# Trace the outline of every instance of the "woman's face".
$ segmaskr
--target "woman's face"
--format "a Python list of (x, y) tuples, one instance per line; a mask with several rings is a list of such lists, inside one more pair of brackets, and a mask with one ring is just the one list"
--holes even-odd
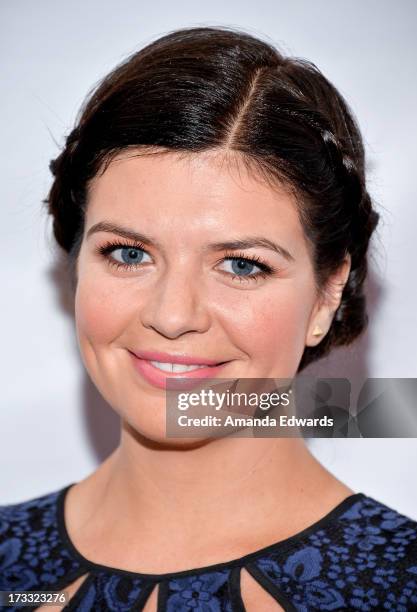
[[(136, 431), (153, 440), (165, 440), (165, 392), (159, 383), (164, 373), (133, 355), (145, 350), (196, 357), (199, 364), (211, 361), (224, 364), (216, 371), (218, 376), (226, 378), (292, 378), (296, 372), (311, 329), (318, 302), (310, 256), (292, 197), (283, 190), (274, 189), (251, 174), (238, 162), (231, 164), (222, 156), (213, 152), (180, 158), (174, 153), (134, 157), (125, 151), (112, 162), (102, 176), (96, 177), (91, 185), (83, 239), (77, 265), (78, 280), (75, 301), (77, 335), (83, 361), (94, 383), (107, 401)], [(117, 231), (93, 230), (99, 224), (110, 224), (141, 235), (140, 242), (122, 236)], [(240, 248), (232, 244), (226, 249), (222, 243), (244, 241)], [(110, 244), (107, 254), (98, 251)], [(230, 257), (256, 259), (251, 262)]]

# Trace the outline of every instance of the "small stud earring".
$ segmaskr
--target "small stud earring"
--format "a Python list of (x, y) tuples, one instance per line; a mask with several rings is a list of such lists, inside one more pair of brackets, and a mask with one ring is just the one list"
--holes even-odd
[(324, 333), (320, 326), (318, 325), (316, 325), (312, 333), (313, 336), (319, 336), (323, 334)]

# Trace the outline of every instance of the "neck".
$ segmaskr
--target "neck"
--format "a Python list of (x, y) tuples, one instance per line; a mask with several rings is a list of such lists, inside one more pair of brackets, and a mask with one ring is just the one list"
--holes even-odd
[(230, 436), (213, 439), (195, 448), (167, 448), (143, 440), (124, 422), (119, 446), (88, 480), (92, 478), (90, 516), (94, 513), (102, 524), (116, 524), (122, 508), (124, 520), (116, 526), (127, 534), (136, 532), (143, 538), (142, 530), (163, 542), (173, 533), (180, 533), (183, 546), (195, 541), (196, 535), (209, 541), (214, 532), (221, 538), (235, 539), (244, 533), (254, 533), (253, 524), (257, 525), (257, 535), (261, 530), (270, 535), (272, 529), (289, 528), (289, 516), (294, 522), (306, 512), (314, 512), (314, 508), (323, 498), (323, 492), (338, 482), (311, 454), (302, 438), (239, 438)]

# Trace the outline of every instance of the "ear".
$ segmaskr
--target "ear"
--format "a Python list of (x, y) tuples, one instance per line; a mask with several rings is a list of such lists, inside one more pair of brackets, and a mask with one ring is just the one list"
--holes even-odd
[(324, 290), (318, 298), (313, 308), (308, 325), (306, 339), (306, 346), (316, 346), (324, 337), (327, 333), (331, 325), (335, 313), (340, 304), (342, 293), (350, 272), (351, 262), (351, 256), (347, 254), (343, 262), (336, 271), (329, 279)]

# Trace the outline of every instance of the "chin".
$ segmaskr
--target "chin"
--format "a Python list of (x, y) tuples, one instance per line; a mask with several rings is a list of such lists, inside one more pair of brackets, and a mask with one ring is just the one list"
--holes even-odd
[(131, 419), (127, 420), (122, 416), (122, 428), (132, 437), (145, 446), (158, 448), (175, 449), (188, 449), (197, 448), (206, 445), (216, 438), (206, 436), (196, 437), (167, 437), (165, 429), (165, 418), (163, 422), (140, 424)]

